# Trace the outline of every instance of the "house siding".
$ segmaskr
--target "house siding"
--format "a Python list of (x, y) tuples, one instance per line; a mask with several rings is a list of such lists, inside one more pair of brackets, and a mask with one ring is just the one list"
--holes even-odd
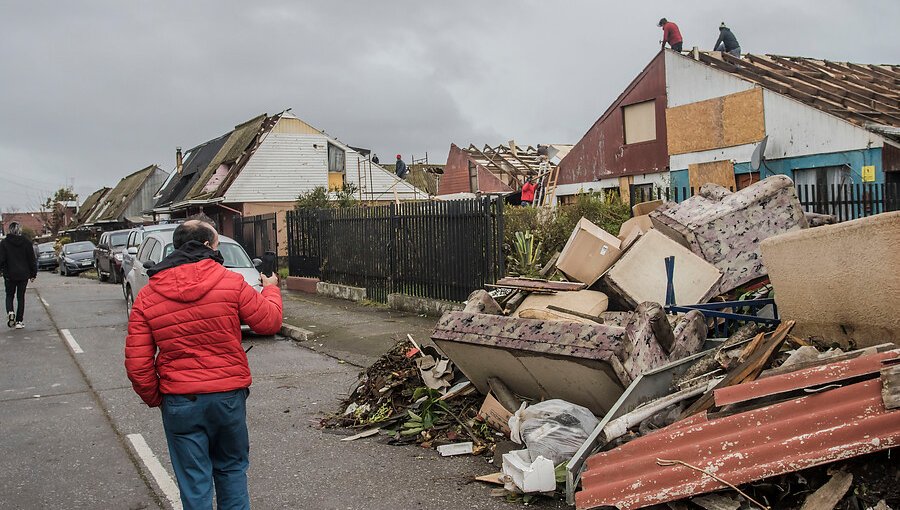
[(167, 172), (157, 167), (148, 177), (138, 189), (135, 194), (131, 199), (123, 214), (124, 218), (138, 217), (143, 216), (144, 212), (151, 210), (155, 202), (154, 197), (162, 184), (166, 181), (169, 175)]
[[(595, 123), (560, 163), (558, 185), (600, 182), (606, 178), (664, 172), (668, 170), (668, 156), (666, 140), (665, 110), (667, 105), (666, 94), (666, 52), (659, 53)], [(655, 99), (656, 140), (625, 145), (624, 140), (624, 120), (621, 107)], [(575, 187), (559, 187), (556, 195), (565, 195), (567, 191)]]

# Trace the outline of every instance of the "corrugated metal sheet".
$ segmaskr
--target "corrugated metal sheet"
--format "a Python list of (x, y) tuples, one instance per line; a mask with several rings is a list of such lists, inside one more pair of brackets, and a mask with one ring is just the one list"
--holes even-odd
[(715, 401), (717, 406), (733, 404), (756, 398), (781, 394), (801, 389), (808, 388), (846, 381), (850, 379), (870, 374), (876, 374), (884, 367), (884, 363), (889, 360), (896, 360), (900, 354), (900, 350), (891, 350), (885, 352), (832, 363), (786, 373), (780, 376), (767, 377), (739, 385), (722, 388), (715, 391)]
[(103, 222), (122, 222), (126, 216), (140, 216), (143, 210), (148, 209), (153, 201), (153, 196), (168, 174), (155, 165), (152, 165), (123, 178), (102, 200), (97, 215), (92, 219), (92, 223)]
[[(897, 446), (900, 442), (900, 410), (886, 411), (881, 398), (881, 381), (877, 378), (762, 408), (711, 420), (700, 414), (612, 450), (594, 455), (587, 462), (588, 467), (582, 478), (583, 490), (576, 495), (576, 504), (579, 509), (613, 506), (626, 510), (679, 499), (726, 487), (713, 478), (682, 465), (658, 466), (657, 459), (679, 460), (694, 465), (736, 485)], [(784, 376), (777, 376), (770, 379), (784, 381)], [(742, 400), (755, 394), (751, 390)]]

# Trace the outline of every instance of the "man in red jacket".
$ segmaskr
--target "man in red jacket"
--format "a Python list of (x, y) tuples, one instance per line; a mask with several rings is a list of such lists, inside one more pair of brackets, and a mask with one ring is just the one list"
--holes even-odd
[(666, 18), (661, 18), (658, 23), (658, 26), (662, 28), (663, 32), (662, 49), (664, 49), (667, 42), (673, 50), (678, 52), (682, 52), (683, 39), (678, 26), (673, 22), (668, 21)]
[(258, 334), (274, 334), (281, 328), (282, 302), (276, 276), (260, 276), (263, 288), (259, 294), (240, 275), (225, 268), (218, 248), (218, 235), (212, 224), (191, 219), (179, 226), (173, 234), (173, 253), (148, 270), (150, 281), (137, 295), (129, 320), (125, 351), (125, 367), (134, 389), (149, 407), (161, 406), (164, 430), (184, 509), (212, 509), (213, 483), (219, 509), (249, 509), (246, 471), (249, 465), (249, 439), (246, 421), (246, 404), (251, 378), (247, 357), (241, 345), (241, 322), (246, 323)]

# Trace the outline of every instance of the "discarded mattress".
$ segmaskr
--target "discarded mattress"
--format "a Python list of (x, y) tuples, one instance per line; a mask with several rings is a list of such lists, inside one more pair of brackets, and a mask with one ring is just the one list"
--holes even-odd
[(716, 295), (722, 273), (717, 268), (677, 242), (653, 228), (638, 239), (631, 247), (613, 266), (601, 280), (608, 290), (621, 297), (631, 308), (644, 301), (665, 303), (667, 281), (665, 257), (675, 256), (675, 267), (673, 279), (676, 301), (681, 304), (692, 304), (701, 303)]
[[(679, 463), (668, 464), (657, 460), (677, 460), (710, 472), (734, 485), (741, 484), (898, 446), (900, 442), (900, 409), (888, 410), (884, 404), (878, 372), (884, 359), (899, 353), (894, 351), (858, 359), (786, 374), (728, 388), (729, 402), (750, 406), (750, 410), (714, 419), (698, 414), (608, 451), (595, 454), (587, 460), (587, 468), (581, 479), (583, 489), (576, 494), (576, 507), (580, 510), (611, 506), (627, 510), (663, 503), (725, 488), (722, 482)], [(844, 381), (847, 365), (859, 366), (869, 364), (870, 379), (755, 409), (759, 398), (778, 392), (797, 391), (829, 380)]]
[(571, 292), (562, 292), (550, 295), (542, 294), (531, 294), (524, 299), (512, 316), (517, 317), (550, 320), (565, 320), (583, 323), (597, 323), (587, 319), (555, 310), (551, 310), (546, 307), (553, 305), (560, 308), (598, 317), (607, 310), (608, 300), (607, 296), (601, 292), (590, 290), (582, 290)]
[(900, 343), (900, 315), (897, 311), (897, 298), (900, 294), (900, 272), (897, 267), (900, 238), (900, 210), (842, 223), (788, 233), (767, 239), (761, 243), (761, 252), (775, 291), (775, 299), (781, 318), (796, 321), (794, 334), (801, 337), (817, 336), (833, 341), (865, 347), (885, 342)]
[(722, 271), (723, 275), (717, 294), (726, 292), (767, 274), (759, 250), (759, 243), (764, 239), (787, 232), (807, 228), (808, 224), (791, 179), (783, 175), (775, 175), (733, 193), (720, 186), (709, 183), (702, 186), (699, 194), (679, 203), (670, 202), (649, 214), (655, 228), (689, 248)]
[(679, 323), (673, 328), (664, 320), (675, 347), (658, 343), (655, 331), (660, 332), (660, 305), (648, 304), (634, 312), (625, 327), (600, 324), (584, 324), (566, 321), (549, 321), (463, 312), (450, 312), (441, 317), (431, 337), (441, 350), (484, 395), (489, 391), (488, 378), (497, 376), (516, 394), (537, 399), (559, 398), (586, 407), (596, 414), (603, 415), (614, 403), (631, 381), (641, 373), (669, 362), (674, 354), (699, 350), (705, 341), (706, 331), (702, 314), (693, 311), (679, 319), (690, 323), (690, 328)]

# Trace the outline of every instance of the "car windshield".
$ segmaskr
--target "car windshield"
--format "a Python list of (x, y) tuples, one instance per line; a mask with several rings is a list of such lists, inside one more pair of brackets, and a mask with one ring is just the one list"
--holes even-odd
[(112, 247), (118, 247), (125, 246), (129, 233), (130, 232), (123, 232), (117, 233), (110, 234), (109, 241)]
[(52, 253), (55, 251), (54, 248), (54, 243), (44, 243), (39, 245), (39, 252), (43, 254), (46, 253)]
[(64, 246), (64, 253), (69, 254), (81, 253), (91, 251), (95, 248), (94, 244), (88, 241), (83, 242), (78, 242), (70, 243)]
[[(228, 268), (250, 268), (254, 267), (252, 262), (246, 253), (239, 244), (223, 242), (219, 244), (219, 250), (223, 257), (224, 261), (224, 266)], [(174, 251), (174, 246), (170, 243), (164, 248), (164, 258)]]

